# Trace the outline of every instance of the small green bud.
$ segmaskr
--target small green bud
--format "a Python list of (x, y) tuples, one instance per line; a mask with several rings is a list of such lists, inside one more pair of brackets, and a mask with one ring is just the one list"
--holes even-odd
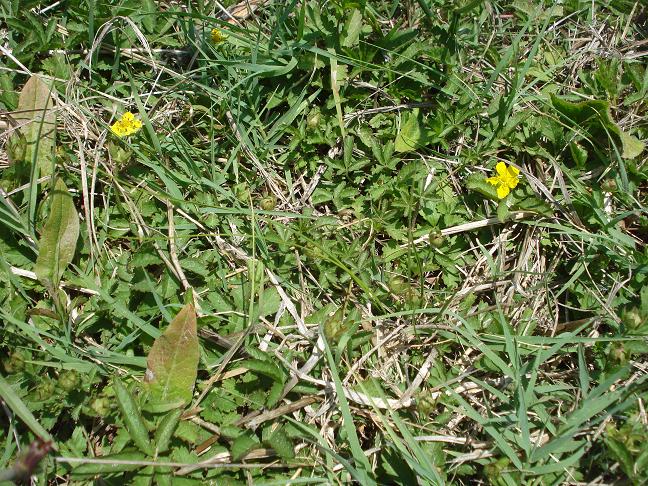
[(405, 293), (405, 303), (409, 309), (417, 309), (423, 307), (423, 302), (420, 293), (417, 289), (411, 288)]
[(344, 321), (344, 315), (342, 309), (340, 309), (337, 311), (325, 321), (323, 326), (324, 334), (328, 341), (333, 342), (337, 342), (348, 328), (348, 324)]
[(235, 196), (240, 202), (248, 203), (250, 195), (250, 190), (246, 182), (242, 182), (237, 184), (233, 187)]
[(48, 379), (44, 379), (46, 380), (40, 382), (40, 383), (36, 388), (34, 392), (36, 399), (40, 401), (44, 401), (50, 399), (54, 393), (55, 389), (54, 383)]
[(275, 196), (271, 195), (267, 195), (261, 199), (260, 205), (263, 210), (267, 211), (271, 211), (275, 209), (277, 204), (277, 200)]
[(499, 484), (499, 477), (502, 471), (508, 468), (511, 462), (506, 458), (501, 458), (496, 461), (486, 465), (484, 469), (486, 474), (495, 484)]
[(441, 231), (435, 229), (429, 233), (429, 244), (435, 248), (439, 248), (444, 244), (445, 238), (442, 234)]
[(16, 373), (22, 371), (25, 366), (24, 359), (21, 353), (17, 351), (13, 351), (3, 362), (3, 365), (6, 372), (10, 374)]
[(113, 162), (118, 166), (122, 166), (126, 164), (129, 160), (132, 154), (130, 150), (126, 149), (119, 144), (112, 142), (108, 142), (108, 152)]
[(393, 276), (389, 281), (388, 286), (392, 293), (396, 295), (403, 295), (408, 291), (410, 287), (407, 283), (402, 277), (398, 276)]
[(431, 415), (435, 412), (436, 406), (438, 399), (429, 393), (422, 393), (418, 398), (417, 396), (416, 404), (417, 412), (422, 415), (426, 417)]
[(92, 400), (90, 404), (90, 408), (95, 415), (99, 417), (104, 417), (108, 415), (111, 409), (110, 402), (109, 398), (103, 397), (97, 397)]
[(325, 256), (321, 249), (317, 246), (311, 243), (308, 243), (305, 248), (304, 252), (308, 257), (316, 260), (320, 260), (324, 259)]
[(79, 384), (79, 376), (77, 372), (73, 370), (66, 370), (59, 375), (58, 383), (60, 387), (69, 392), (77, 388)]

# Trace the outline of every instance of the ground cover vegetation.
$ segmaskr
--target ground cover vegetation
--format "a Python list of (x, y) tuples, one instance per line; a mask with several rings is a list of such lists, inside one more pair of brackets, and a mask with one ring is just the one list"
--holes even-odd
[(529, 1), (373, 0), (206, 2), (0, 0), (0, 327), (0, 482), (31, 478), (33, 484), (395, 484), (470, 485), (644, 484), (648, 480), (647, 353), (648, 322), (647, 181), (648, 7), (636, 1)]

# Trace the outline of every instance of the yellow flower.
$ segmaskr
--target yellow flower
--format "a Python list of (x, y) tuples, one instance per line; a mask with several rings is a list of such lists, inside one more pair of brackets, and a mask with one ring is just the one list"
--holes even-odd
[(112, 132), (119, 137), (123, 137), (131, 135), (135, 133), (140, 130), (142, 126), (142, 122), (134, 116), (134, 114), (130, 112), (125, 112), (120, 119), (115, 122), (111, 127)]
[(487, 182), (491, 184), (497, 188), (497, 195), (499, 199), (504, 199), (510, 192), (510, 190), (516, 187), (519, 181), (519, 169), (512, 166), (507, 166), (504, 162), (499, 162), (496, 167), (497, 176), (486, 178)]
[(228, 36), (218, 29), (215, 28), (211, 30), (211, 39), (212, 43), (217, 44), (226, 41), (227, 37)]

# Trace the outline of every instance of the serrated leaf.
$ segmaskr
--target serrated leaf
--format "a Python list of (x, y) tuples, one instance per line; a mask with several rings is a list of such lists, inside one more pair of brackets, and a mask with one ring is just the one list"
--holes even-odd
[(272, 408), (277, 404), (281, 398), (283, 394), (284, 383), (280, 382), (274, 382), (267, 394), (266, 401), (266, 408)]
[(180, 417), (183, 411), (182, 409), (176, 409), (167, 413), (161, 420), (155, 432), (154, 443), (157, 453), (163, 453), (167, 451), (172, 437), (179, 423)]
[(149, 455), (153, 455), (154, 451), (149, 438), (148, 430), (139, 406), (131, 392), (119, 379), (115, 379), (113, 383), (113, 388), (118, 406), (127, 431), (133, 442), (141, 451)]
[(417, 108), (406, 114), (400, 128), (395, 140), (394, 145), (396, 152), (410, 152), (425, 146), (432, 142), (432, 132), (424, 127), (423, 122), (423, 117)]
[(280, 457), (285, 460), (291, 459), (295, 457), (294, 448), (292, 441), (288, 436), (283, 426), (273, 431), (265, 441), (267, 445), (273, 449), (277, 454)]
[(148, 385), (150, 393), (150, 401), (154, 407), (169, 406), (176, 404), (186, 404), (191, 400), (196, 379), (200, 353), (197, 332), (196, 314), (194, 306), (190, 303), (184, 306), (163, 334), (156, 339), (148, 355), (145, 381)]
[(42, 284), (50, 289), (57, 288), (66, 267), (73, 259), (79, 234), (79, 220), (72, 197), (62, 179), (57, 179), (51, 195), (52, 199), (49, 216), (42, 233), (39, 244), (39, 254), (34, 268), (37, 278)]
[(250, 434), (244, 434), (237, 437), (233, 442), (231, 448), (231, 453), (233, 461), (237, 461), (259, 445), (258, 439), (254, 436)]
[(56, 136), (56, 118), (51, 95), (50, 87), (37, 76), (32, 76), (24, 86), (20, 94), (17, 112), (13, 115), (20, 127), (12, 137), (11, 151), (10, 155), (14, 162), (25, 162), (30, 163), (35, 160), (41, 175), (46, 176), (52, 174)]
[(584, 168), (588, 158), (588, 153), (586, 149), (585, 149), (579, 144), (575, 142), (572, 142), (569, 144), (572, 157), (578, 167)]
[(157, 8), (156, 3), (152, 0), (144, 0), (142, 3), (142, 23), (148, 32), (153, 32), (155, 28), (157, 16)]
[(134, 267), (146, 267), (150, 265), (156, 265), (162, 263), (161, 258), (156, 254), (151, 251), (147, 250), (138, 251), (132, 256), (130, 264)]
[(285, 375), (279, 367), (273, 363), (263, 361), (256, 359), (248, 359), (239, 363), (240, 366), (263, 375), (273, 380), (274, 381), (284, 383), (285, 379)]
[(220, 429), (221, 433), (221, 436), (227, 438), (231, 439), (235, 439), (244, 433), (244, 431), (242, 428), (232, 425), (222, 425)]

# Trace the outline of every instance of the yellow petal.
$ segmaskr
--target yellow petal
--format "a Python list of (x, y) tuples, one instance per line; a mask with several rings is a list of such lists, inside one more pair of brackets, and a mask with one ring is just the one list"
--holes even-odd
[(509, 194), (510, 190), (508, 186), (503, 184), (497, 187), (497, 195), (499, 199), (503, 199)]
[(518, 177), (507, 181), (507, 186), (511, 189), (515, 188), (517, 185), (519, 181)]
[(500, 177), (505, 177), (507, 174), (507, 167), (505, 163), (501, 162), (498, 162), (496, 166), (496, 171)]
[(520, 172), (521, 171), (517, 168), (513, 166), (509, 166), (508, 169), (509, 175), (512, 177), (517, 177)]
[(500, 183), (500, 179), (497, 177), (490, 177), (486, 179), (487, 182), (495, 186), (499, 185)]
[(130, 112), (126, 112), (122, 115), (121, 120), (123, 122), (130, 123), (134, 121), (135, 119), (134, 115)]
[(224, 33), (217, 29), (212, 29), (211, 34), (211, 39), (214, 44), (220, 43), (225, 41), (227, 37)]
[(123, 125), (120, 121), (116, 121), (111, 127), (111, 131), (115, 134), (120, 137), (123, 137), (125, 134), (125, 130)]

